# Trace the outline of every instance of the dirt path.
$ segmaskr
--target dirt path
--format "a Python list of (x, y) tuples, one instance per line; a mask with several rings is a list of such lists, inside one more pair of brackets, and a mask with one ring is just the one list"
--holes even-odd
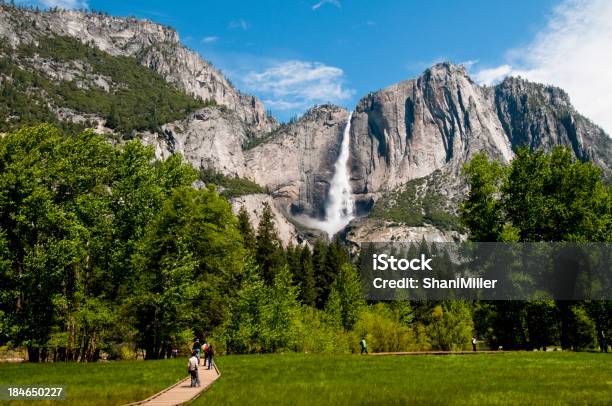
[(200, 387), (191, 388), (191, 378), (189, 377), (169, 387), (147, 399), (139, 402), (132, 403), (126, 406), (146, 405), (147, 406), (169, 406), (180, 405), (196, 398), (214, 382), (221, 375), (214, 364), (214, 368), (209, 370), (201, 366), (199, 368)]
[(489, 354), (500, 354), (508, 351), (500, 351), (483, 350), (481, 351), (428, 351), (406, 352), (386, 352), (370, 353), (369, 355), (375, 356), (394, 355), (466, 355)]

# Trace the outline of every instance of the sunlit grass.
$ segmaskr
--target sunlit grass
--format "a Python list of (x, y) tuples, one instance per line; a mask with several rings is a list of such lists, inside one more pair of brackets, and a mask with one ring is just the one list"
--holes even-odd
[(217, 358), (222, 376), (201, 398), (195, 401), (195, 405), (220, 405), (283, 404), (296, 405), (423, 404), (492, 405), (520, 404), (524, 405), (577, 404), (610, 404), (612, 400), (612, 355), (587, 353), (502, 353), (494, 354), (430, 356), (362, 356), (296, 355), (230, 356)]
[[(7, 364), (0, 364), (0, 385), (65, 385), (67, 398), (65, 401), (56, 401), (55, 403), (63, 405), (117, 405), (136, 401), (144, 399), (181, 379), (186, 377), (186, 359), (176, 359), (174, 360), (146, 361), (126, 361), (102, 362), (85, 364), (81, 363)], [(55, 404), (51, 401), (21, 401), (10, 404), (38, 405)]]

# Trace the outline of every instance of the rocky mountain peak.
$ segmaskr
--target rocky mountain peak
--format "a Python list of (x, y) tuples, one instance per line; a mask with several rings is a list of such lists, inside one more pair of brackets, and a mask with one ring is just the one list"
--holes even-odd
[(263, 104), (253, 96), (242, 94), (215, 68), (198, 54), (181, 44), (177, 32), (172, 28), (146, 20), (111, 16), (104, 13), (93, 13), (59, 10), (41, 11), (5, 5), (0, 5), (0, 36), (6, 39), (11, 46), (16, 46), (24, 42), (35, 42), (40, 36), (69, 36), (77, 39), (86, 44), (90, 44), (115, 56), (124, 56), (133, 57), (142, 64), (157, 72), (169, 82), (175, 84), (186, 92), (204, 100), (212, 100), (234, 111), (249, 127), (253, 134), (263, 133), (274, 130), (279, 124), (266, 114)]
[(504, 80), (494, 87), (496, 91), (511, 95), (538, 98), (541, 103), (552, 106), (556, 108), (573, 108), (568, 94), (562, 89), (556, 86), (546, 85), (529, 81), (520, 77), (506, 77)]
[(455, 77), (460, 76), (470, 79), (464, 66), (459, 64), (455, 64), (448, 62), (441, 62), (435, 64), (424, 71), (419, 77), (427, 81), (434, 80), (439, 83), (442, 83), (446, 81), (450, 80)]
[(566, 146), (573, 151), (575, 156), (581, 160), (592, 160), (605, 170), (609, 172), (612, 158), (612, 140), (602, 129), (577, 112), (572, 105), (568, 94), (563, 90), (557, 87), (531, 82), (521, 78), (507, 78), (491, 89), (495, 110), (506, 135), (514, 148), (525, 146), (534, 149), (540, 149), (549, 150), (558, 145)]
[(309, 122), (316, 122), (320, 124), (336, 125), (338, 120), (339, 115), (343, 117), (347, 116), (347, 110), (343, 107), (331, 104), (324, 104), (312, 107), (297, 120), (294, 124), (303, 125)]

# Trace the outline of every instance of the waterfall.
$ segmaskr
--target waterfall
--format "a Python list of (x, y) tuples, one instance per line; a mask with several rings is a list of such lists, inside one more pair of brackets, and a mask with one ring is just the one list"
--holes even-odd
[(353, 113), (351, 112), (348, 117), (348, 121), (344, 129), (341, 145), (341, 150), (334, 167), (334, 174), (331, 182), (325, 209), (325, 221), (320, 224), (322, 229), (327, 232), (330, 238), (345, 227), (354, 217), (354, 204), (348, 166), (350, 139), (351, 118)]

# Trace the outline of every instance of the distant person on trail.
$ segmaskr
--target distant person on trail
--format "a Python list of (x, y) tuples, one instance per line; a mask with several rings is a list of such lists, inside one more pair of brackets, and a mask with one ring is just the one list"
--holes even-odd
[(205, 340), (202, 346), (202, 352), (203, 366), (206, 366), (207, 355), (208, 353), (209, 345)]
[(207, 350), (206, 352), (206, 356), (209, 370), (212, 368), (213, 364), (214, 351), (212, 345), (209, 345)]
[(192, 351), (196, 352), (195, 353), (195, 355), (198, 360), (198, 364), (199, 364), (200, 358), (201, 345), (199, 341), (200, 340), (196, 338), (192, 347)]
[(367, 341), (366, 343), (365, 337), (362, 337), (361, 342), (360, 340), (361, 355), (363, 355), (364, 351), (367, 355), (368, 354), (367, 345)]
[(199, 387), (200, 385), (198, 370), (199, 361), (196, 355), (196, 351), (192, 351), (192, 357), (189, 359), (188, 364), (188, 371), (191, 377), (191, 387)]
[(599, 335), (599, 341), (601, 353), (602, 352), (608, 353), (608, 347), (604, 333), (602, 330), (600, 330)]
[(171, 352), (171, 358), (177, 358), (178, 353), (178, 349), (174, 348), (173, 348)]
[(472, 347), (474, 352), (478, 350), (476, 348), (477, 340), (475, 336), (474, 335), (472, 338)]

